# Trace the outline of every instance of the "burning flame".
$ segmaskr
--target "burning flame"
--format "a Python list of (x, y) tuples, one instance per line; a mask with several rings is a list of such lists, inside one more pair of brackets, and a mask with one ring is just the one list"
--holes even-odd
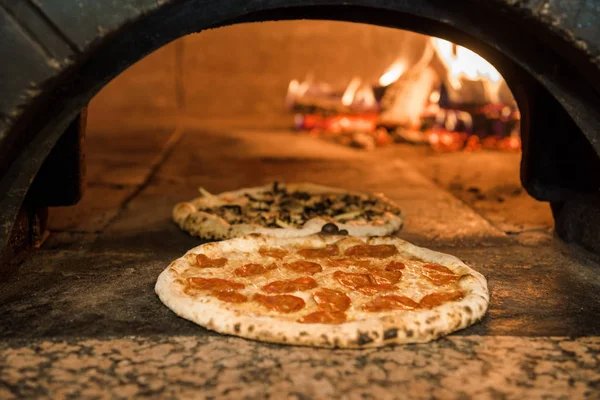
[(288, 90), (287, 92), (285, 101), (286, 107), (290, 107), (297, 98), (301, 97), (307, 93), (311, 84), (312, 78), (313, 77), (309, 76), (302, 82), (295, 79), (291, 80), (288, 86)]
[(355, 98), (355, 96), (361, 84), (361, 79), (357, 77), (354, 77), (347, 87), (342, 97), (341, 101), (344, 106), (350, 106), (353, 102)]
[(382, 86), (387, 86), (393, 83), (399, 79), (405, 71), (406, 67), (403, 62), (397, 61), (392, 64), (384, 74), (380, 78), (378, 83)]
[(439, 38), (431, 38), (436, 51), (448, 69), (450, 76), (454, 78), (453, 87), (456, 82), (460, 86), (460, 82), (456, 79), (481, 80), (486, 79), (494, 83), (499, 83), (502, 79), (500, 73), (489, 63), (484, 59), (472, 51), (468, 49)]
[(376, 105), (376, 100), (371, 86), (363, 84), (362, 80), (356, 76), (349, 84), (343, 94), (341, 101), (343, 105), (348, 107), (354, 105), (360, 104), (364, 107), (371, 107)]

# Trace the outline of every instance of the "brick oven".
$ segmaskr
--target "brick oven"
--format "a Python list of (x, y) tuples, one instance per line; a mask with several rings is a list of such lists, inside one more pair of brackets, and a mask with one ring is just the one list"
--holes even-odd
[[(0, 222), (0, 397), (116, 396), (356, 398), (394, 398), (405, 392), (416, 398), (492, 397), (536, 397), (594, 398), (599, 395), (600, 303), (600, 203), (597, 192), (600, 187), (600, 65), (600, 11), (593, 1), (394, 1), (278, 0), (258, 2), (181, 0), (101, 2), (85, 0), (0, 0)], [(456, 255), (488, 277), (492, 298), (488, 315), (478, 324), (434, 343), (363, 351), (308, 349), (264, 344), (215, 334), (176, 317), (162, 306), (151, 290), (159, 272), (173, 259), (201, 242), (179, 231), (169, 218), (172, 205), (195, 196), (200, 185), (214, 193), (274, 181), (304, 181), (385, 193), (401, 205), (408, 217), (400, 238)], [(349, 91), (357, 98), (354, 76), (372, 84), (373, 97), (381, 106), (383, 73), (393, 71), (397, 54), (432, 36), (474, 50), (501, 74), (519, 116), (517, 129), (523, 151), (473, 151), (437, 152), (428, 146), (400, 143), (366, 151), (334, 143), (312, 128), (339, 130), (339, 120), (357, 115), (341, 101)], [(284, 102), (307, 71), (332, 84), (336, 105), (315, 107), (314, 98), (294, 108)], [(390, 131), (390, 123), (373, 117), (368, 106), (359, 122), (378, 129)], [(434, 91), (427, 101), (453, 103), (447, 93)], [(303, 119), (295, 123), (311, 132), (294, 133), (291, 109)], [(469, 103), (460, 112), (477, 113)]]

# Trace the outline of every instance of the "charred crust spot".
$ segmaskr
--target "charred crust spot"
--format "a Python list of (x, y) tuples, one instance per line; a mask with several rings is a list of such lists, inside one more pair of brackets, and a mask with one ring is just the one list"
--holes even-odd
[(251, 233), (247, 236), (256, 237), (261, 237), (261, 234), (259, 233), (253, 232), (255, 233)]
[(337, 338), (334, 338), (333, 345), (334, 348), (338, 348), (340, 347), (340, 343), (339, 338), (335, 337)]
[(323, 343), (327, 345), (331, 345), (331, 343), (328, 336), (324, 334), (322, 334), (321, 337), (323, 341)]
[(436, 316), (432, 316), (426, 319), (426, 324), (430, 324), (438, 320), (439, 318), (439, 316), (435, 315)]
[(248, 332), (250, 332), (250, 333), (254, 331), (254, 326), (252, 325), (251, 324), (248, 328)]
[(300, 332), (299, 335), (300, 337), (307, 336), (308, 334), (308, 332), (304, 331)]
[(407, 329), (406, 331), (406, 335), (408, 338), (413, 337), (414, 333), (415, 332), (411, 329)]
[(233, 327), (235, 332), (238, 333), (240, 332), (241, 328), (241, 327), (240, 323), (236, 323)]
[(469, 314), (472, 314), (472, 309), (468, 306), (464, 306), (464, 311)]
[(391, 328), (389, 329), (384, 331), (384, 340), (388, 340), (392, 339), (397, 338), (398, 334), (398, 329), (396, 328)]
[(373, 342), (374, 340), (375, 339), (371, 338), (367, 332), (359, 332), (359, 336), (357, 342), (358, 345), (362, 346)]
[(431, 328), (432, 329), (428, 329), (427, 332), (430, 335), (435, 336), (435, 329)]

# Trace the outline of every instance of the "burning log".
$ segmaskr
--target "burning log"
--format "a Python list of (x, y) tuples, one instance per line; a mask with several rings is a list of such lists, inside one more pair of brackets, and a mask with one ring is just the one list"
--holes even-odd
[(314, 136), (324, 137), (349, 146), (370, 149), (397, 141), (404, 141), (412, 143), (427, 143), (436, 151), (447, 151), (487, 149), (520, 150), (519, 129), (519, 114), (514, 100), (505, 82), (494, 67), (472, 51), (438, 38), (431, 38), (424, 41), (411, 50), (420, 60), (409, 63), (402, 57), (393, 63), (374, 86), (367, 84), (359, 78), (354, 78), (343, 90), (324, 83), (314, 83), (311, 78), (301, 82), (294, 80), (289, 85), (286, 103), (289, 109), (295, 113), (296, 129), (311, 132)]

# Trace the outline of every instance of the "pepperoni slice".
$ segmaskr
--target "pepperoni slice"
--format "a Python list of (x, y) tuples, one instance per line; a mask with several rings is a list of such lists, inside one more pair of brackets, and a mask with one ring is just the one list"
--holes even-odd
[(334, 324), (340, 324), (346, 321), (346, 315), (344, 312), (334, 311), (333, 312), (327, 311), (318, 311), (304, 316), (297, 321), (303, 323), (311, 323)]
[(263, 306), (271, 310), (280, 312), (285, 313), (289, 313), (298, 311), (304, 308), (305, 304), (304, 300), (298, 297), (290, 295), (276, 295), (270, 296), (259, 294), (255, 294), (253, 299)]
[(216, 278), (189, 277), (188, 282), (195, 287), (193, 288), (204, 290), (232, 290), (243, 289), (246, 285), (233, 281), (224, 279)]
[(446, 302), (455, 301), (462, 299), (464, 297), (464, 293), (461, 291), (452, 291), (450, 292), (438, 292), (427, 295), (423, 297), (420, 301), (420, 306), (427, 308), (432, 308), (440, 305)]
[(302, 277), (297, 279), (291, 280), (287, 280), (275, 281), (268, 284), (263, 287), (263, 291), (267, 293), (288, 293), (298, 291), (302, 291), (312, 289), (318, 287), (317, 282), (313, 278), (309, 277)]
[(401, 279), (403, 275), (401, 271), (377, 271), (371, 273), (372, 281), (377, 284), (394, 284), (398, 283)]
[(242, 266), (233, 271), (235, 275), (241, 277), (245, 277), (262, 274), (274, 269), (278, 266), (274, 263), (267, 265), (250, 263)]
[(381, 258), (385, 258), (390, 257), (398, 253), (398, 249), (393, 245), (370, 245), (365, 244), (353, 246), (347, 249), (344, 254), (349, 256), (364, 257)]
[(363, 310), (371, 312), (387, 311), (394, 310), (413, 310), (419, 307), (419, 303), (416, 302), (409, 298), (405, 296), (395, 295), (384, 295), (386, 296), (381, 296), (364, 305)]
[(271, 248), (263, 246), (259, 248), (259, 254), (266, 257), (269, 257), (277, 259), (281, 259), (287, 255), (288, 251), (285, 250), (280, 248)]
[(284, 267), (290, 270), (301, 273), (306, 273), (312, 275), (319, 272), (323, 270), (320, 264), (313, 262), (301, 260), (302, 261), (296, 261), (289, 263), (283, 264)]
[(322, 288), (321, 290), (317, 291), (313, 294), (313, 298), (319, 308), (325, 311), (346, 311), (350, 307), (351, 303), (351, 299), (344, 293), (340, 291), (326, 288)]
[(374, 267), (371, 262), (372, 261), (362, 259), (350, 258), (340, 258), (336, 259), (331, 259), (327, 261), (328, 266), (333, 267), (341, 268), (354, 266), (363, 268), (370, 269)]
[(422, 266), (422, 275), (429, 279), (431, 281), (437, 286), (440, 286), (454, 282), (456, 282), (461, 276), (456, 274), (446, 267), (438, 264), (427, 264)]
[(319, 258), (335, 256), (339, 255), (339, 248), (334, 244), (330, 244), (323, 248), (304, 249), (298, 250), (297, 254), (303, 257), (308, 258)]
[(356, 290), (367, 295), (371, 295), (396, 289), (396, 287), (391, 284), (383, 282), (377, 282), (377, 279), (370, 274), (358, 273), (347, 273), (340, 271), (336, 271), (333, 276), (342, 285)]
[(336, 280), (342, 285), (353, 289), (357, 289), (361, 287), (369, 286), (372, 284), (370, 278), (369, 274), (361, 273), (348, 273), (340, 271), (336, 271), (333, 275)]
[(232, 290), (217, 290), (211, 292), (211, 295), (217, 298), (222, 301), (232, 303), (243, 303), (247, 301), (247, 296)]
[(399, 271), (405, 269), (405, 267), (406, 267), (404, 263), (397, 261), (392, 261), (386, 266), (385, 270), (388, 271)]
[(212, 259), (203, 254), (197, 254), (196, 259), (197, 265), (201, 268), (220, 268), (226, 265), (226, 264), (228, 260), (227, 258), (220, 258)]

